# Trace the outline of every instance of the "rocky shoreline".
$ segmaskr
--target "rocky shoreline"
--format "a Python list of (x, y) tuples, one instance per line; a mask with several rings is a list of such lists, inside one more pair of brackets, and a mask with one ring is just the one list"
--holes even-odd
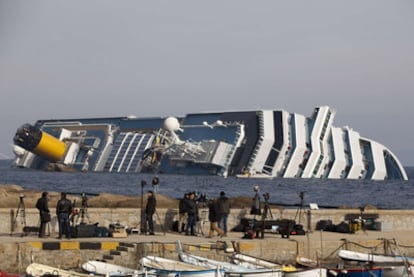
[[(0, 185), (0, 208), (14, 208), (19, 205), (20, 197), (22, 197), (26, 208), (34, 208), (37, 200), (41, 195), (42, 191), (27, 190), (18, 185), (12, 184), (8, 184), (4, 185)], [(103, 207), (108, 208), (139, 208), (141, 203), (141, 196), (131, 196), (105, 193), (101, 193), (98, 195), (88, 195), (88, 206), (92, 208), (99, 208)], [(178, 200), (161, 194), (156, 194), (157, 202), (157, 207), (162, 208), (174, 208), (178, 207)], [(241, 208), (250, 207), (251, 201), (251, 197), (239, 197), (231, 199), (233, 208)], [(55, 203), (60, 199), (60, 192), (49, 192), (50, 199), (49, 204), (50, 207), (54, 207)], [(82, 198), (81, 195), (68, 194), (68, 199), (75, 202), (76, 205), (81, 205)], [(144, 200), (146, 199), (146, 195), (144, 195)]]

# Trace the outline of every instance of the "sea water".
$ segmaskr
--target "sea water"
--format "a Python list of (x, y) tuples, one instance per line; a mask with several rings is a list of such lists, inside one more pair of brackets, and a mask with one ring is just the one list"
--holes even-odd
[(155, 190), (159, 193), (174, 198), (181, 198), (186, 192), (195, 191), (199, 194), (214, 198), (218, 197), (221, 191), (225, 191), (228, 197), (247, 196), (254, 196), (253, 187), (258, 184), (261, 194), (269, 193), (269, 202), (287, 207), (296, 207), (302, 204), (307, 207), (311, 203), (316, 203), (319, 207), (332, 208), (341, 206), (358, 208), (370, 205), (384, 209), (414, 209), (414, 167), (407, 167), (408, 181), (329, 180), (323, 179), (288, 179), (276, 178), (271, 180), (263, 179), (251, 179), (225, 178), (217, 176), (206, 176), (158, 175), (160, 179), (158, 187), (152, 187), (151, 182), (154, 175), (147, 174), (119, 173), (99, 173), (93, 172), (87, 173), (49, 172), (12, 167), (10, 161), (0, 159), (0, 184), (15, 184), (29, 190), (66, 192), (76, 194), (86, 193), (91, 194), (107, 193), (136, 196), (140, 195), (142, 180), (146, 183), (144, 187), (145, 192), (150, 189)]

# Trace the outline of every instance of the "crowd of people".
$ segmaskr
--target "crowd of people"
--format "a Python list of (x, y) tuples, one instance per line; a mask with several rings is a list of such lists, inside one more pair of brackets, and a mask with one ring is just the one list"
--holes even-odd
[[(221, 191), (219, 197), (215, 199), (213, 198), (208, 199), (205, 195), (198, 195), (194, 192), (185, 193), (184, 197), (179, 202), (178, 232), (183, 233), (188, 236), (197, 236), (196, 231), (197, 224), (206, 219), (200, 217), (199, 210), (201, 208), (208, 211), (208, 220), (210, 223), (209, 233), (207, 237), (213, 237), (217, 234), (220, 237), (226, 236), (228, 229), (227, 221), (231, 206), (231, 201), (226, 195), (224, 191)], [(58, 237), (60, 239), (65, 235), (67, 239), (71, 239), (71, 215), (77, 213), (71, 201), (66, 198), (67, 194), (62, 191), (61, 196), (56, 205), (56, 214), (58, 221), (59, 230)], [(39, 237), (45, 237), (46, 225), (51, 219), (49, 207), (49, 196), (48, 192), (43, 192), (41, 197), (38, 200), (36, 206), (39, 211), (40, 219)], [(150, 235), (154, 235), (154, 225), (153, 216), (156, 210), (156, 199), (153, 190), (147, 191), (147, 201), (144, 212), (144, 219), (146, 227), (144, 231)]]
[(215, 233), (221, 237), (226, 236), (228, 229), (227, 220), (231, 207), (230, 199), (226, 195), (224, 191), (222, 191), (217, 199), (212, 198), (208, 199), (204, 196), (197, 197), (196, 192), (191, 192), (185, 193), (183, 198), (179, 202), (179, 208), (178, 231), (187, 235), (196, 236), (196, 226), (202, 219), (199, 213), (199, 207), (208, 208), (208, 219), (210, 223), (210, 228), (208, 237), (214, 237)]

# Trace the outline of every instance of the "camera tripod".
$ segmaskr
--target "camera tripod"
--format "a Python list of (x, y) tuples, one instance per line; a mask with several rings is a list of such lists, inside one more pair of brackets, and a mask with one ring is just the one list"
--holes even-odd
[(269, 203), (268, 201), (270, 197), (269, 193), (267, 193), (263, 194), (263, 196), (265, 201), (264, 202), (264, 208), (262, 216), (262, 220), (265, 220), (267, 217), (269, 212), (270, 218), (271, 219), (273, 219), (273, 216), (270, 208)]
[[(79, 224), (84, 224), (85, 222), (85, 217), (87, 218), (90, 223), (90, 220), (87, 209), (88, 209), (88, 205), (86, 196), (82, 196), (82, 200), (80, 209), (78, 210), (74, 209), (74, 211), (72, 215), (70, 220), (74, 226)], [(73, 203), (73, 207), (77, 206), (76, 205), (76, 200), (74, 200)], [(80, 223), (79, 221), (80, 218)]]
[(295, 218), (295, 222), (298, 217), (298, 224), (302, 223), (301, 222), (302, 213), (304, 204), (304, 192), (300, 192), (299, 196), (301, 200), (300, 205), (296, 213)]
[(257, 222), (254, 223), (253, 228), (254, 229), (256, 230), (256, 237), (261, 238), (263, 239), (264, 237), (265, 223), (267, 216), (268, 218), (268, 214), (270, 215), (270, 219), (273, 219), (273, 216), (268, 202), (270, 197), (269, 193), (265, 193), (264, 195), (263, 193), (264, 201), (264, 207), (261, 220)]
[[(147, 216), (144, 209), (141, 212), (141, 221), (138, 225), (140, 226), (139, 233), (143, 235), (145, 235), (148, 233), (149, 229), (148, 227)], [(156, 209), (153, 215), (153, 216), (157, 217), (155, 218), (157, 219), (152, 222), (156, 224), (158, 219), (158, 222), (164, 235), (166, 234), (165, 230), (158, 213)]]
[(85, 217), (87, 218), (90, 223), (90, 220), (87, 209), (88, 209), (88, 198), (87, 200), (86, 196), (82, 196), (82, 204), (80, 210), (80, 214), (81, 222), (79, 223), (84, 224), (85, 222)]
[(207, 221), (208, 223), (208, 209), (206, 208), (202, 208), (200, 212), (201, 212), (201, 214), (196, 222), (195, 228), (196, 230), (196, 234), (201, 234), (204, 238), (204, 225)]
[(15, 216), (12, 223), (11, 229), (11, 233), (13, 233), (17, 227), (18, 219), (19, 215), (21, 219), (20, 223), (24, 229), (25, 226), (26, 228), (26, 218), (25, 209), (24, 196), (22, 195), (19, 196), (20, 199)]

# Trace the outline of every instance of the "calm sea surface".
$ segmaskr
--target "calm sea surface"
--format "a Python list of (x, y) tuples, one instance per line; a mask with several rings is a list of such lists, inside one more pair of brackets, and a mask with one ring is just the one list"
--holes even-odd
[[(267, 192), (271, 195), (269, 202), (275, 203), (289, 207), (294, 207), (300, 203), (300, 193), (304, 191), (304, 204), (316, 203), (321, 207), (336, 207), (340, 206), (359, 207), (370, 204), (382, 209), (414, 209), (414, 167), (406, 168), (409, 179), (408, 181), (361, 181), (339, 180), (303, 179), (272, 179), (274, 180), (225, 178), (214, 176), (197, 176), (159, 175), (160, 181), (158, 193), (176, 198), (182, 197), (185, 192), (196, 191), (209, 197), (217, 197), (223, 189), (229, 197), (242, 196), (253, 196), (253, 185), (259, 185), (261, 194)], [(143, 190), (151, 189), (151, 182), (153, 175), (141, 174), (109, 173), (77, 173), (47, 172), (16, 168), (12, 168), (8, 160), (0, 160), (0, 184), (16, 184), (28, 189), (43, 191), (52, 191), (76, 193), (98, 194), (103, 192), (126, 195), (141, 195), (141, 180), (145, 180), (148, 184)]]

